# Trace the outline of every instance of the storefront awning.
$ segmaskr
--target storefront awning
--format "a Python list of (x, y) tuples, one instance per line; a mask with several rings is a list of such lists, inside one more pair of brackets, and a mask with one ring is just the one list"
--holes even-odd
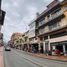
[(59, 42), (51, 43), (51, 45), (67, 45), (67, 41), (63, 41), (65, 42)]
[(49, 39), (50, 43), (60, 42), (67, 41), (67, 35), (65, 36), (55, 38)]

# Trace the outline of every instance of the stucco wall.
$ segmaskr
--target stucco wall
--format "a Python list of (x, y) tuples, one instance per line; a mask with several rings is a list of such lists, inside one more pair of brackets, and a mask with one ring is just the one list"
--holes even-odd
[(63, 18), (59, 23), (61, 27), (63, 27), (67, 25), (67, 23), (66, 18)]

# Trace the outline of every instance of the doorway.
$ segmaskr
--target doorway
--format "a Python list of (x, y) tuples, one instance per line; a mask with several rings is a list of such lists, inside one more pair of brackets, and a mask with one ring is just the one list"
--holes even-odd
[(61, 52), (63, 52), (63, 45), (57, 45), (56, 48), (57, 49)]

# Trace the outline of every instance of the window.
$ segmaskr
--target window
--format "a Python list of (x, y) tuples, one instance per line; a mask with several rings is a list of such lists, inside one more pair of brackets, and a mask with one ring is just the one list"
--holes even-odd
[(48, 39), (48, 36), (44, 36), (44, 40)]
[(50, 25), (49, 26), (49, 30), (53, 30), (59, 27), (60, 26), (59, 23), (54, 23)]
[(50, 38), (54, 38), (63, 36), (67, 35), (67, 32), (64, 31), (64, 32), (59, 33), (51, 35), (50, 34)]
[(39, 20), (39, 24), (38, 25), (40, 26), (44, 24), (45, 22), (45, 18), (41, 18), (43, 19)]
[(65, 5), (64, 10), (67, 10), (67, 6), (66, 7)]
[(49, 18), (50, 16), (51, 15), (46, 16)]
[(60, 8), (59, 8), (55, 10), (51, 13), (54, 14), (60, 11), (62, 9)]
[(30, 29), (34, 27), (35, 27), (35, 22), (33, 22), (33, 23), (29, 25)]
[(39, 34), (43, 34), (44, 33), (44, 29), (39, 29)]
[(52, 18), (53, 18), (61, 14), (61, 9), (59, 8), (55, 10), (51, 13)]

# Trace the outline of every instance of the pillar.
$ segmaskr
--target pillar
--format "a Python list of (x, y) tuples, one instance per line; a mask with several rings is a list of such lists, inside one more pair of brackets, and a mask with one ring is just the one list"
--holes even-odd
[(40, 54), (40, 48), (41, 50), (40, 44), (39, 42), (38, 49)]
[(49, 38), (50, 40), (50, 36), (48, 34), (48, 44), (49, 48), (48, 46), (49, 50), (51, 50), (50, 43)]
[(65, 51), (66, 53), (65, 46), (66, 45), (63, 45), (63, 51), (65, 56), (66, 56)]
[(1, 24), (0, 26), (0, 32), (1, 30)]
[(45, 54), (45, 42), (43, 42), (43, 50)]

